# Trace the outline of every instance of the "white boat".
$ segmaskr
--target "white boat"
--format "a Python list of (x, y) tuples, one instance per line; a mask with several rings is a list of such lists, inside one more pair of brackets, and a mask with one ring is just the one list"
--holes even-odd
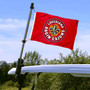
[[(21, 72), (21, 74), (30, 73), (40, 73), (38, 72), (45, 73), (69, 73), (73, 75), (73, 76), (80, 77), (90, 77), (90, 64), (56, 64), (54, 65), (40, 65), (30, 66), (26, 66), (22, 67)], [(15, 75), (16, 69), (17, 68), (12, 68), (8, 73), (8, 74)]]

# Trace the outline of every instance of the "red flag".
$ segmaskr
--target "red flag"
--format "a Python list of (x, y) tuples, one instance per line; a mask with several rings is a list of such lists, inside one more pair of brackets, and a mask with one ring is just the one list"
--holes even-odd
[(69, 19), (56, 16), (55, 16), (48, 14), (40, 12), (36, 12), (34, 24), (31, 36), (31, 38), (29, 39), (40, 42), (47, 44), (60, 46), (68, 48), (72, 50), (73, 50), (74, 43), (77, 31), (78, 21), (78, 20)]

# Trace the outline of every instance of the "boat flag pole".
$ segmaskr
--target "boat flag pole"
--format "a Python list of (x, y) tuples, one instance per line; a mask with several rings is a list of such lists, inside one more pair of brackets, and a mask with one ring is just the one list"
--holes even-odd
[[(22, 60), (23, 50), (24, 50), (24, 47), (26, 42), (26, 37), (27, 37), (28, 29), (29, 28), (30, 20), (31, 19), (32, 9), (34, 9), (34, 3), (31, 3), (31, 6), (30, 6), (30, 14), (29, 14), (28, 22), (27, 21), (26, 32), (25, 33), (24, 39), (22, 40), (22, 48), (21, 48), (20, 58), (18, 59), (18, 62), (17, 62), (16, 73), (15, 73), (18, 79), (20, 78), (21, 68), (23, 66), (23, 59)], [(19, 90), (21, 90), (20, 88)], [(19, 80), (19, 81), (21, 81)], [(21, 88), (21, 87), (20, 87)]]

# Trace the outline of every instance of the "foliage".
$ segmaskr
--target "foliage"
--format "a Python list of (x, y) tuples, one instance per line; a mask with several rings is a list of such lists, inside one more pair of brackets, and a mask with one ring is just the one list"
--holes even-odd
[(87, 60), (88, 56), (86, 52), (83, 53), (81, 50), (77, 49), (76, 50), (71, 52), (71, 54), (69, 54), (69, 55), (65, 57), (61, 54), (60, 55), (61, 62), (67, 64), (86, 64), (87, 62)]
[(14, 62), (11, 66), (11, 68), (17, 67), (16, 66), (16, 64), (18, 63)]
[[(36, 90), (46, 90), (44, 89), (49, 90), (70, 90), (68, 89), (73, 90), (88, 90), (90, 87), (90, 80), (89, 80), (90, 78), (77, 77), (71, 76), (73, 75), (66, 73), (68, 74), (61, 73), (63, 74), (58, 73), (57, 75), (57, 73), (52, 75), (51, 73), (49, 74), (44, 73), (44, 76), (42, 73), (39, 78), (38, 83)], [(71, 54), (69, 54), (69, 55), (65, 57), (61, 54), (60, 55), (60, 60), (56, 60), (56, 59), (48, 61), (47, 58), (45, 62), (47, 62), (47, 64), (86, 64), (90, 61), (87, 60), (90, 60), (90, 58), (85, 51), (84, 54), (81, 50), (77, 49), (76, 50), (71, 52)]]
[[(35, 90), (89, 90), (90, 88), (90, 78), (77, 77), (71, 76), (73, 75), (66, 73), (68, 74), (60, 73), (41, 73), (37, 81), (37, 84), (35, 86)], [(44, 61), (42, 58), (41, 60), (41, 55), (39, 55), (36, 51), (32, 52), (29, 52), (25, 53), (24, 59), (25, 61), (25, 65), (38, 65), (45, 64), (43, 65), (52, 64), (90, 64), (90, 56), (85, 52), (80, 51), (82, 50), (76, 49), (77, 50), (73, 51), (67, 56), (66, 57), (64, 56), (60, 53), (60, 56), (58, 60), (57, 59), (51, 60), (49, 62), (49, 60), (45, 58)], [(19, 86), (17, 82), (17, 80), (15, 76), (9, 75), (7, 73), (10, 68), (9, 66), (2, 66), (4, 67), (0, 68), (0, 85), (2, 85), (2, 87), (0, 87), (0, 90), (17, 90), (19, 89), (15, 88), (15, 89), (11, 87), (14, 86), (12, 87), (17, 87)], [(32, 85), (32, 81), (34, 78), (34, 74), (28, 74), (25, 81), (24, 86), (28, 88), (24, 88), (21, 90), (30, 90), (30, 89)], [(16, 62), (14, 62), (11, 67), (16, 67)], [(9, 89), (6, 89), (8, 86), (9, 88)], [(10, 89), (10, 87), (12, 88), (13, 89)]]
[(9, 80), (10, 77), (8, 76), (8, 72), (10, 68), (9, 65), (3, 65), (0, 69), (0, 84), (2, 84), (8, 80)]
[(38, 82), (37, 80), (36, 90), (50, 90), (50, 86), (51, 86), (53, 81), (52, 80), (53, 74), (47, 73), (42, 73), (39, 77)]
[(9, 81), (8, 81), (4, 84), (7, 86), (14, 86), (14, 82), (11, 80)]
[(27, 67), (29, 65), (40, 65), (41, 56), (35, 51), (33, 52), (29, 52), (27, 53), (26, 51), (24, 58), (24, 59), (26, 62)]
[(19, 86), (18, 82), (15, 82), (14, 85), (14, 87), (19, 87)]

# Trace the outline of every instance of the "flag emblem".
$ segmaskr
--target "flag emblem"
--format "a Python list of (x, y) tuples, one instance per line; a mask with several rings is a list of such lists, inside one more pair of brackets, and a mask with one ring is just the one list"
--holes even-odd
[(66, 33), (66, 27), (64, 23), (59, 19), (55, 18), (53, 18), (48, 20), (47, 20), (44, 25), (43, 28), (43, 34), (46, 39), (51, 42), (59, 42), (60, 41), (65, 37)]

